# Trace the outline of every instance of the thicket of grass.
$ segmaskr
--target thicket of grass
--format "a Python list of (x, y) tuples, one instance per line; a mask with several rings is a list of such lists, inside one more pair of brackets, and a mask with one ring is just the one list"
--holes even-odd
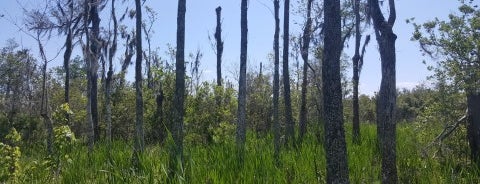
[[(175, 183), (325, 183), (326, 176), (324, 146), (318, 143), (315, 136), (309, 134), (303, 144), (297, 149), (282, 149), (280, 165), (276, 165), (273, 159), (273, 146), (271, 137), (259, 138), (253, 135), (248, 135), (245, 161), (243, 165), (237, 162), (235, 143), (207, 145), (190, 145), (185, 148), (185, 158), (186, 162), (181, 173), (177, 173)], [(132, 145), (122, 142), (115, 142), (110, 150), (105, 144), (98, 144), (90, 157), (85, 146), (76, 146), (70, 155), (72, 161), (64, 161), (61, 165), (61, 171), (57, 174), (53, 174), (43, 161), (45, 155), (40, 146), (31, 147), (22, 149), (21, 169), (19, 177), (13, 182), (24, 183), (167, 183), (168, 150), (166, 146), (149, 146), (141, 157), (142, 166), (139, 170), (133, 169), (131, 162), (132, 152)], [(397, 162), (399, 181), (403, 183), (480, 183), (478, 168), (453, 156), (440, 159), (429, 156), (422, 158), (421, 149), (424, 145), (418, 143), (418, 134), (413, 125), (399, 124), (397, 134)], [(350, 127), (347, 126), (348, 155), (350, 172), (350, 179), (352, 183), (379, 183), (381, 162), (376, 143), (376, 130), (374, 125), (363, 124), (361, 132), (362, 145), (351, 145)], [(107, 159), (110, 152), (111, 160)]]

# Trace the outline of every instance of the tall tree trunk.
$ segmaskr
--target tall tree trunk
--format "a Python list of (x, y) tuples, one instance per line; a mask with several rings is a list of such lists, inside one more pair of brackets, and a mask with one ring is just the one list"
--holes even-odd
[(41, 115), (44, 120), (45, 126), (47, 130), (47, 153), (51, 156), (52, 156), (54, 152), (54, 148), (53, 143), (54, 139), (53, 124), (50, 115), (49, 111), (49, 107), (47, 81), (47, 66), (48, 62), (44, 51), (44, 48), (40, 40), (40, 34), (39, 32), (36, 38), (38, 45), (40, 54), (43, 62), (42, 71), (42, 92), (41, 111)]
[(94, 148), (94, 142), (95, 144), (94, 137), (95, 137), (94, 126), (92, 115), (92, 97), (91, 99), (92, 93), (91, 95), (92, 90), (91, 69), (90, 70), (92, 63), (92, 53), (90, 49), (90, 41), (91, 43), (89, 32), (90, 32), (88, 28), (90, 13), (89, 15), (90, 9), (89, 0), (85, 0), (84, 15), (84, 27), (85, 37), (86, 44), (83, 49), (84, 51), (84, 57), (86, 62), (86, 66), (87, 88), (87, 97), (86, 114), (87, 112), (86, 118), (88, 127), (88, 147), (89, 153), (92, 153)]
[(117, 20), (115, 12), (115, 0), (112, 0), (111, 5), (112, 7), (111, 12), (113, 23), (113, 39), (111, 47), (109, 49), (109, 63), (106, 81), (105, 87), (106, 87), (105, 99), (106, 113), (105, 115), (107, 127), (106, 136), (108, 142), (111, 143), (112, 137), (112, 119), (111, 98), (112, 89), (113, 71), (113, 59), (115, 55), (117, 48), (117, 39), (118, 29)]
[(238, 101), (238, 119), (236, 136), (237, 148), (239, 155), (240, 160), (243, 161), (245, 145), (246, 135), (246, 76), (247, 54), (247, 46), (248, 42), (247, 38), (248, 34), (248, 21), (247, 17), (248, 9), (248, 4), (247, 0), (241, 0), (241, 41), (240, 64), (239, 88)]
[(342, 93), (340, 70), (340, 57), (343, 46), (341, 38), (341, 23), (340, 0), (328, 0), (324, 2), (324, 9), (325, 21), (324, 28), (325, 32), (324, 41), (324, 57), (322, 70), (323, 82), (323, 93), (324, 101), (323, 105), (324, 109), (325, 140), (325, 147), (327, 167), (327, 183), (349, 183), (349, 176), (346, 144), (343, 123), (343, 116)]
[(274, 134), (274, 157), (276, 162), (279, 163), (280, 141), (280, 136), (281, 136), (280, 132), (279, 109), (279, 90), (280, 86), (279, 77), (279, 39), (280, 25), (280, 21), (279, 14), (280, 4), (279, 0), (274, 0), (275, 22), (274, 45), (273, 43), (274, 55), (274, 68), (273, 91), (273, 122), (274, 126), (273, 130)]
[(303, 34), (301, 50), (301, 55), (304, 62), (303, 65), (303, 77), (301, 87), (301, 104), (299, 118), (299, 142), (301, 143), (305, 134), (306, 134), (307, 122), (307, 110), (306, 106), (307, 88), (308, 80), (307, 82), (308, 74), (308, 65), (309, 51), (309, 47), (311, 35), (311, 27), (312, 25), (311, 12), (313, 0), (308, 0), (307, 5), (307, 18)]
[(396, 123), (395, 118), (396, 96), (396, 62), (395, 43), (397, 36), (394, 34), (392, 29), (396, 18), (396, 13), (394, 0), (389, 0), (390, 14), (387, 22), (381, 11), (378, 0), (369, 0), (370, 14), (373, 20), (375, 32), (380, 52), (382, 73), (382, 77), (380, 89), (377, 100), (377, 133), (379, 145), (382, 156), (382, 183), (398, 183), (396, 165)]
[(184, 108), (185, 86), (185, 44), (185, 24), (186, 4), (186, 0), (179, 0), (178, 3), (177, 26), (177, 40), (176, 63), (176, 70), (175, 87), (174, 104), (173, 117), (172, 136), (175, 144), (172, 148), (172, 150), (170, 153), (170, 178), (173, 178), (174, 171), (177, 171), (177, 164), (179, 163), (183, 165), (183, 136), (184, 116), (185, 112)]
[(284, 18), (283, 51), (283, 71), (284, 93), (285, 113), (286, 127), (286, 131), (285, 142), (288, 146), (288, 144), (294, 144), (295, 138), (294, 124), (292, 114), (291, 100), (290, 87), (289, 64), (289, 18), (290, 0), (284, 0)]
[(92, 23), (92, 27), (90, 45), (91, 56), (90, 59), (90, 72), (91, 90), (90, 94), (91, 102), (91, 113), (93, 125), (94, 141), (98, 141), (100, 137), (99, 133), (98, 104), (98, 69), (99, 65), (98, 62), (99, 60), (101, 47), (100, 42), (100, 19), (98, 11), (98, 4), (97, 0), (90, 0), (90, 14), (89, 18)]
[(355, 35), (356, 33), (355, 42), (355, 53), (353, 59), (352, 57), (353, 69), (353, 95), (352, 99), (353, 107), (353, 118), (352, 139), (353, 143), (358, 144), (360, 143), (360, 133), (359, 110), (359, 99), (358, 94), (359, 76), (359, 72), (360, 50), (360, 45), (362, 34), (361, 36), (360, 27), (360, 14), (359, 12), (360, 0), (355, 0), (354, 2), (355, 24)]
[(142, 38), (142, 26), (141, 28), (142, 20), (142, 11), (141, 4), (140, 0), (135, 0), (136, 10), (136, 53), (135, 74), (135, 78), (136, 100), (136, 116), (134, 144), (134, 152), (138, 154), (144, 152), (144, 140), (143, 119), (143, 110), (142, 79)]
[(467, 132), (471, 154), (472, 155), (470, 155), (473, 161), (478, 165), (480, 164), (480, 112), (480, 99), (480, 95), (477, 93), (468, 93), (467, 96), (468, 119), (468, 125)]
[[(65, 76), (65, 80), (64, 89), (65, 87), (64, 102), (68, 104), (69, 104), (70, 82), (70, 69), (69, 65), (73, 47), (72, 40), (73, 40), (72, 25), (71, 26), (73, 19), (73, 0), (69, 0), (68, 3), (69, 10), (70, 12), (69, 19), (67, 23), (68, 30), (65, 42), (64, 63)], [(71, 114), (67, 113), (65, 115), (67, 120), (67, 124), (70, 124), (70, 115)]]
[(216, 13), (216, 24), (217, 22), (215, 35), (217, 54), (217, 86), (221, 86), (222, 84), (222, 78), (221, 67), (223, 51), (223, 47), (221, 23), (221, 12), (222, 8), (220, 6), (215, 9)]

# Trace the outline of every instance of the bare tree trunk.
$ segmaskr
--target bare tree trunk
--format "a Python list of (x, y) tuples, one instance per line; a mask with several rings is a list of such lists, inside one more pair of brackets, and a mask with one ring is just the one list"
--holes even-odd
[(353, 143), (358, 144), (360, 143), (360, 133), (359, 110), (359, 101), (358, 94), (359, 76), (359, 72), (360, 50), (360, 45), (362, 34), (361, 36), (360, 27), (360, 14), (359, 12), (360, 0), (355, 0), (354, 2), (355, 24), (355, 35), (356, 33), (355, 42), (355, 54), (353, 58), (352, 57), (353, 69), (353, 95), (352, 99), (353, 107), (353, 118), (352, 139)]
[(468, 120), (468, 124), (467, 133), (469, 142), (471, 158), (478, 166), (480, 163), (480, 112), (480, 99), (480, 95), (477, 93), (468, 93), (467, 96)]
[[(149, 37), (147, 39), (148, 49), (148, 53), (149, 53), (148, 57), (146, 56), (145, 56), (147, 75), (147, 88), (149, 89), (153, 89), (154, 87), (153, 77), (151, 67), (151, 59), (152, 55), (151, 48), (151, 41)], [(145, 35), (148, 36), (148, 34)]]
[(113, 39), (111, 47), (109, 49), (109, 63), (105, 87), (106, 87), (105, 99), (106, 113), (105, 115), (107, 127), (106, 136), (108, 142), (111, 143), (112, 139), (112, 118), (111, 95), (112, 91), (113, 69), (113, 59), (115, 55), (117, 48), (117, 39), (118, 29), (117, 20), (115, 12), (115, 0), (112, 0), (111, 4), (112, 6), (111, 12), (113, 23)]
[(217, 52), (217, 86), (221, 86), (222, 84), (222, 78), (221, 67), (223, 51), (223, 47), (221, 23), (221, 12), (222, 8), (220, 6), (215, 9), (216, 13), (216, 23), (217, 21), (216, 31), (214, 36), (215, 36)]
[(176, 63), (176, 72), (175, 87), (174, 104), (173, 117), (172, 136), (175, 144), (170, 152), (170, 171), (169, 178), (173, 179), (174, 173), (177, 169), (177, 164), (183, 165), (183, 134), (184, 118), (185, 110), (184, 111), (185, 92), (185, 29), (186, 0), (179, 0), (178, 3), (177, 26), (177, 40)]
[(324, 109), (325, 141), (324, 147), (325, 147), (327, 167), (327, 183), (349, 183), (349, 176), (346, 144), (343, 123), (343, 116), (342, 93), (340, 70), (340, 57), (343, 46), (341, 38), (341, 23), (340, 0), (328, 0), (324, 2), (324, 9), (325, 21), (324, 28), (325, 32), (324, 43), (324, 54), (322, 70), (323, 82), (323, 93), (324, 101), (323, 105)]
[(284, 18), (283, 51), (283, 74), (284, 90), (285, 110), (286, 130), (285, 143), (294, 145), (295, 140), (295, 135), (294, 124), (292, 114), (291, 100), (290, 87), (289, 64), (289, 18), (290, 0), (284, 0)]
[(54, 150), (53, 143), (54, 138), (53, 125), (49, 112), (48, 96), (47, 79), (47, 67), (48, 63), (44, 50), (42, 43), (41, 44), (39, 33), (38, 34), (36, 38), (38, 45), (40, 54), (43, 62), (42, 73), (42, 92), (41, 111), (41, 115), (44, 120), (45, 125), (47, 130), (47, 151), (50, 156), (53, 155)]
[(91, 106), (92, 102), (91, 93), (92, 90), (91, 69), (90, 69), (92, 64), (91, 62), (92, 58), (92, 54), (89, 47), (90, 43), (90, 38), (89, 31), (88, 27), (90, 14), (89, 15), (90, 9), (89, 0), (85, 0), (84, 25), (84, 30), (86, 39), (86, 44), (83, 49), (84, 51), (84, 56), (86, 64), (87, 89), (87, 105), (86, 110), (87, 114), (86, 118), (88, 127), (89, 127), (88, 134), (88, 147), (89, 153), (92, 153), (94, 148), (94, 142), (95, 144), (94, 137), (95, 137), (94, 126), (92, 115), (92, 110)]
[(397, 183), (398, 181), (396, 166), (396, 123), (395, 118), (396, 96), (396, 62), (395, 43), (397, 36), (394, 34), (392, 29), (396, 18), (396, 13), (394, 0), (389, 0), (390, 15), (387, 22), (382, 13), (378, 0), (369, 0), (370, 13), (373, 21), (376, 36), (380, 52), (382, 73), (382, 77), (380, 89), (377, 100), (377, 133), (379, 145), (382, 156), (382, 183)]
[(129, 66), (132, 62), (132, 58), (134, 54), (133, 49), (134, 44), (135, 46), (135, 42), (130, 40), (130, 34), (127, 34), (125, 42), (126, 47), (125, 45), (124, 59), (121, 68), (120, 74), (124, 75), (123, 76), (120, 81), (120, 88), (123, 89), (125, 85), (125, 75), (127, 70)]
[(273, 131), (274, 133), (274, 157), (276, 162), (278, 163), (279, 161), (280, 143), (280, 133), (279, 110), (279, 90), (280, 86), (279, 75), (279, 41), (280, 23), (279, 14), (280, 4), (279, 0), (274, 0), (275, 22), (274, 45), (273, 43), (274, 53), (274, 68), (273, 91), (273, 119), (274, 127)]
[(99, 134), (99, 130), (98, 107), (98, 74), (98, 70), (99, 64), (98, 64), (100, 53), (101, 45), (101, 41), (99, 36), (100, 32), (100, 19), (98, 11), (98, 1), (94, 0), (90, 0), (89, 18), (92, 23), (92, 28), (91, 35), (92, 37), (90, 41), (90, 50), (91, 54), (90, 61), (90, 72), (91, 90), (90, 94), (91, 102), (91, 113), (93, 125), (94, 137), (94, 142), (98, 141), (100, 137)]
[(311, 35), (311, 27), (312, 25), (311, 12), (313, 0), (308, 0), (307, 5), (307, 18), (305, 26), (302, 40), (301, 53), (302, 58), (304, 62), (303, 65), (303, 77), (301, 87), (301, 103), (299, 119), (299, 142), (301, 143), (305, 134), (306, 134), (307, 129), (307, 118), (306, 97), (307, 99), (308, 69), (309, 47)]
[[(143, 26), (146, 39), (148, 48), (148, 57), (145, 52), (143, 52), (146, 64), (147, 80), (147, 88), (150, 89), (154, 89), (154, 81), (152, 72), (151, 68), (152, 62), (152, 55), (151, 46), (151, 42), (150, 27), (147, 31), (147, 27)], [(153, 27), (153, 23), (152, 21), (152, 25)]]
[[(65, 90), (64, 98), (64, 102), (69, 104), (70, 82), (70, 69), (69, 65), (73, 47), (72, 40), (73, 40), (72, 25), (71, 25), (73, 17), (73, 0), (69, 0), (68, 3), (69, 10), (70, 12), (69, 19), (67, 23), (68, 30), (67, 35), (65, 42), (64, 62), (65, 78), (65, 82), (64, 86)], [(66, 113), (67, 124), (70, 124), (70, 114)]]
[(246, 135), (246, 69), (247, 61), (248, 27), (248, 20), (247, 16), (248, 10), (248, 4), (247, 0), (241, 0), (241, 41), (240, 64), (239, 88), (238, 103), (238, 119), (236, 137), (238, 155), (241, 161), (243, 161), (244, 155)]
[(141, 4), (140, 0), (135, 0), (136, 8), (136, 53), (135, 74), (135, 78), (136, 100), (136, 121), (135, 125), (134, 148), (134, 153), (138, 154), (144, 152), (144, 141), (143, 118), (143, 110), (142, 79), (142, 31), (142, 26), (141, 28), (142, 20), (142, 11)]

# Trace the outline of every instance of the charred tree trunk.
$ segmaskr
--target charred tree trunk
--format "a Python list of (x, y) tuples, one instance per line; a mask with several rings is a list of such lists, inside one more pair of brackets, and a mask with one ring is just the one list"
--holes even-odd
[(280, 4), (279, 0), (274, 0), (275, 24), (275, 29), (273, 46), (274, 52), (274, 68), (273, 91), (273, 122), (274, 126), (273, 130), (274, 136), (274, 157), (276, 162), (279, 163), (280, 141), (280, 136), (281, 136), (280, 132), (279, 109), (279, 90), (280, 86), (279, 75), (279, 43), (280, 23), (279, 12), (280, 8)]
[(216, 23), (217, 23), (216, 27), (216, 31), (214, 35), (216, 41), (217, 57), (217, 86), (221, 86), (222, 84), (222, 78), (221, 67), (223, 51), (223, 47), (221, 23), (221, 12), (222, 8), (220, 6), (215, 9), (216, 13)]
[(173, 118), (172, 135), (174, 142), (174, 146), (172, 146), (172, 150), (170, 152), (170, 169), (169, 178), (173, 179), (174, 174), (177, 170), (177, 164), (183, 164), (183, 134), (184, 118), (185, 110), (184, 110), (185, 92), (185, 29), (186, 0), (179, 0), (178, 3), (177, 26), (177, 40), (176, 63), (176, 67), (175, 90), (174, 101)]
[(361, 36), (360, 27), (360, 14), (359, 12), (360, 0), (355, 0), (354, 2), (355, 24), (355, 35), (356, 33), (355, 41), (355, 54), (353, 58), (352, 57), (353, 69), (353, 94), (352, 98), (353, 108), (353, 118), (352, 139), (353, 143), (358, 144), (360, 143), (360, 132), (359, 109), (359, 96), (358, 98), (359, 73), (360, 49), (360, 45), (362, 34)]
[(85, 4), (84, 10), (85, 8), (84, 17), (84, 25), (85, 39), (86, 43), (83, 49), (84, 52), (84, 56), (86, 64), (87, 89), (87, 107), (86, 111), (87, 115), (86, 116), (87, 124), (89, 128), (88, 132), (88, 147), (89, 153), (92, 153), (94, 148), (94, 142), (95, 144), (94, 137), (95, 137), (94, 126), (92, 115), (92, 97), (91, 99), (92, 93), (91, 95), (92, 89), (91, 71), (92, 59), (92, 53), (89, 46), (91, 41), (90, 42), (89, 28), (88, 30), (89, 21), (90, 13), (89, 15), (90, 9), (89, 0), (85, 0)]
[(303, 65), (303, 74), (301, 88), (301, 103), (299, 119), (299, 142), (301, 143), (305, 134), (306, 134), (307, 128), (307, 109), (306, 105), (308, 77), (308, 67), (309, 49), (311, 34), (312, 19), (311, 18), (311, 12), (313, 0), (308, 0), (307, 5), (307, 18), (303, 34), (301, 50), (301, 55), (304, 62)]
[(380, 89), (377, 100), (377, 133), (379, 145), (382, 157), (382, 183), (398, 183), (396, 164), (396, 123), (395, 118), (396, 96), (396, 63), (395, 42), (397, 37), (393, 32), (393, 26), (396, 18), (396, 14), (394, 0), (389, 0), (390, 14), (387, 22), (381, 11), (378, 0), (369, 0), (370, 14), (373, 20), (375, 32), (380, 52), (382, 73), (382, 77)]
[(98, 2), (95, 0), (91, 0), (89, 6), (90, 6), (89, 13), (89, 20), (92, 24), (91, 32), (90, 49), (91, 54), (90, 61), (90, 77), (91, 89), (90, 96), (91, 114), (93, 126), (94, 142), (98, 141), (100, 137), (99, 135), (98, 100), (98, 77), (99, 59), (101, 47), (100, 32), (100, 19), (98, 11)]
[(284, 5), (284, 20), (283, 51), (283, 71), (284, 93), (285, 109), (286, 131), (285, 142), (287, 145), (291, 144), (293, 145), (295, 141), (295, 135), (294, 124), (292, 114), (291, 100), (290, 87), (289, 64), (289, 18), (290, 0), (285, 0)]
[(140, 0), (135, 0), (136, 8), (136, 51), (135, 74), (135, 78), (136, 100), (136, 117), (134, 143), (134, 152), (138, 154), (144, 152), (144, 141), (143, 118), (143, 110), (142, 79), (142, 31), (142, 26), (141, 28), (142, 20), (142, 11), (141, 4)]
[[(70, 69), (69, 65), (73, 47), (72, 41), (73, 39), (72, 23), (73, 15), (73, 0), (69, 0), (68, 3), (69, 10), (70, 12), (69, 19), (67, 23), (68, 30), (65, 42), (64, 62), (65, 78), (64, 89), (65, 87), (64, 102), (68, 104), (69, 104), (70, 84)], [(65, 115), (67, 120), (67, 124), (70, 124), (70, 115), (71, 114), (67, 113)]]
[(50, 115), (49, 111), (49, 107), (47, 81), (47, 67), (48, 63), (44, 50), (42, 43), (41, 43), (39, 34), (38, 34), (36, 39), (38, 44), (40, 54), (43, 62), (42, 71), (42, 92), (41, 111), (41, 115), (44, 121), (45, 126), (47, 131), (47, 153), (51, 156), (52, 156), (54, 152), (54, 148), (53, 144), (54, 138), (53, 124)]
[(115, 0), (112, 0), (111, 4), (112, 6), (111, 12), (113, 23), (113, 39), (111, 47), (109, 49), (109, 62), (107, 76), (105, 83), (105, 91), (106, 91), (105, 95), (105, 99), (106, 113), (105, 115), (107, 127), (106, 136), (108, 142), (111, 143), (112, 139), (112, 116), (111, 97), (112, 91), (113, 69), (113, 59), (117, 49), (117, 40), (118, 28), (116, 16), (115, 11)]
[(470, 155), (473, 161), (478, 165), (480, 164), (480, 112), (480, 99), (480, 95), (477, 93), (470, 93), (468, 94), (467, 95), (467, 104), (468, 112), (467, 116), (468, 124), (467, 133), (469, 142), (470, 150)]
[(340, 57), (343, 46), (341, 38), (341, 23), (340, 0), (328, 0), (324, 2), (324, 10), (325, 20), (324, 29), (325, 33), (324, 42), (324, 54), (322, 71), (323, 81), (323, 93), (324, 101), (323, 105), (324, 109), (325, 140), (325, 147), (327, 167), (327, 183), (349, 183), (349, 176), (346, 144), (343, 123), (343, 116), (342, 93), (340, 70)]
[(247, 46), (248, 42), (247, 38), (248, 34), (248, 21), (247, 17), (248, 9), (248, 4), (247, 0), (241, 0), (241, 41), (240, 64), (239, 88), (238, 101), (238, 119), (236, 137), (237, 146), (238, 154), (240, 161), (243, 161), (244, 155), (246, 135), (246, 76), (247, 54)]

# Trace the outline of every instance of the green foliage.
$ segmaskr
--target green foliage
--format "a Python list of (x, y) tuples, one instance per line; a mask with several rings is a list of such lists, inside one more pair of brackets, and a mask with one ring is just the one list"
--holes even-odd
[[(271, 130), (272, 124), (273, 123), (271, 118), (272, 114), (273, 102), (273, 95), (271, 80), (271, 76), (269, 75), (253, 72), (247, 74), (247, 127), (259, 134), (264, 135)], [(295, 93), (296, 92), (292, 91), (292, 98), (295, 99)], [(292, 105), (292, 109), (297, 106)], [(296, 100), (292, 100), (294, 104)]]
[[(187, 96), (186, 105), (185, 125), (187, 134), (185, 138), (186, 142), (196, 144), (200, 143), (205, 144), (215, 142), (221, 142), (226, 140), (233, 139), (234, 131), (234, 121), (236, 106), (234, 98), (234, 89), (219, 87), (213, 83), (203, 82), (195, 91), (195, 95), (191, 95)], [(216, 139), (220, 141), (215, 141)]]
[(62, 125), (64, 126), (59, 126), (54, 128), (54, 139), (55, 151), (62, 156), (66, 158), (69, 158), (68, 153), (72, 151), (74, 144), (75, 146), (76, 139), (74, 134), (71, 130), (68, 125)]
[(5, 137), (8, 143), (6, 144), (0, 142), (0, 159), (0, 173), (0, 182), (13, 181), (15, 180), (19, 173), (20, 167), (20, 163), (19, 165), (21, 154), (20, 148), (17, 145), (21, 139), (21, 135), (17, 132), (15, 128), (12, 128), (9, 133)]
[[(173, 183), (326, 183), (326, 165), (324, 149), (322, 144), (317, 143), (315, 136), (308, 134), (304, 142), (298, 149), (286, 150), (280, 154), (281, 164), (276, 166), (273, 157), (273, 141), (270, 135), (265, 138), (259, 138), (250, 132), (247, 139), (245, 160), (244, 164), (239, 164), (236, 157), (236, 146), (233, 140), (219, 144), (201, 145), (193, 145), (185, 148), (186, 156), (186, 163), (181, 172), (177, 176)], [(42, 162), (37, 160), (43, 156), (42, 152), (30, 151), (32, 155), (26, 155), (20, 160), (25, 169), (18, 173), (16, 183), (167, 183), (167, 176), (168, 150), (157, 145), (147, 147), (144, 153), (140, 156), (142, 170), (135, 170), (130, 160), (132, 153), (129, 143), (121, 141), (114, 141), (111, 146), (104, 144), (98, 144), (94, 154), (88, 155), (86, 146), (73, 147), (71, 154), (72, 163), (64, 165), (62, 171), (56, 176), (51, 174)], [(478, 183), (480, 171), (467, 162), (462, 157), (451, 155), (442, 159), (422, 156), (421, 148), (425, 146), (420, 140), (424, 135), (424, 139), (434, 138), (428, 135), (418, 134), (422, 131), (412, 124), (400, 124), (398, 126), (397, 159), (400, 183)], [(376, 183), (380, 181), (380, 153), (377, 147), (375, 125), (365, 124), (362, 129), (362, 145), (351, 144), (351, 136), (347, 134), (350, 177), (352, 183)], [(346, 126), (346, 131), (350, 130), (351, 126)], [(442, 127), (436, 126), (435, 131)]]
[(428, 88), (424, 85), (419, 85), (411, 89), (407, 89), (397, 90), (397, 103), (396, 116), (397, 122), (407, 122), (411, 123), (417, 121), (420, 114), (424, 113), (425, 107), (432, 103), (432, 98), (435, 94), (435, 90)]
[(17, 132), (15, 128), (11, 128), (9, 132), (10, 133), (6, 135), (5, 138), (9, 143), (11, 145), (18, 145), (18, 143), (19, 143), (21, 139), (21, 135)]
[(67, 103), (63, 103), (54, 111), (52, 115), (53, 119), (54, 122), (60, 125), (67, 125), (68, 121), (67, 119), (67, 115), (73, 115), (73, 111), (70, 108), (69, 104)]
[(480, 72), (478, 62), (480, 58), (480, 33), (478, 31), (480, 16), (480, 9), (471, 1), (460, 0), (459, 14), (450, 14), (448, 21), (441, 21), (437, 19), (421, 24), (413, 23), (414, 31), (412, 38), (413, 41), (418, 41), (423, 53), (437, 60), (436, 64), (428, 66), (434, 73), (434, 77), (438, 77), (442, 74), (447, 82), (457, 86), (468, 93), (478, 92), (479, 86), (478, 81), (480, 78)]
[(227, 122), (221, 122), (218, 127), (214, 128), (213, 129), (213, 141), (220, 144), (225, 143), (233, 142), (236, 128), (235, 124)]
[(65, 166), (66, 165), (74, 163), (70, 155), (70, 154), (74, 148), (76, 141), (74, 134), (67, 125), (62, 125), (64, 126), (59, 126), (54, 128), (54, 150), (53, 155), (49, 155), (45, 158), (39, 160), (42, 160), (40, 166), (38, 163), (28, 168), (34, 170), (37, 168), (41, 168), (52, 171), (56, 174), (60, 173)]

